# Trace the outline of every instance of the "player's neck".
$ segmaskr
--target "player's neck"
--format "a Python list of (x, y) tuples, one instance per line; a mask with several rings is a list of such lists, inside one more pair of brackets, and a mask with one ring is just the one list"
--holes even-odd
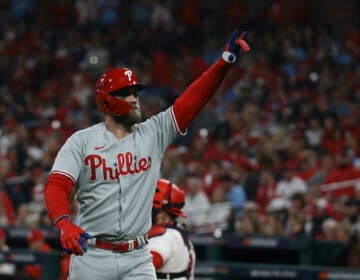
[(108, 130), (114, 134), (118, 139), (121, 139), (125, 137), (132, 132), (132, 128), (126, 127), (123, 125), (114, 121), (113, 120), (111, 117), (106, 117), (105, 120), (105, 125), (107, 129)]

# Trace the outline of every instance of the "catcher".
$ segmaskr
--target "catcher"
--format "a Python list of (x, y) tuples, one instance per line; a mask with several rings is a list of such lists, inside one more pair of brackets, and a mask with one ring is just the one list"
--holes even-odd
[(158, 279), (194, 279), (194, 268), (196, 256), (193, 245), (189, 238), (189, 234), (184, 225), (180, 224), (177, 219), (179, 217), (186, 218), (186, 216), (181, 210), (185, 203), (184, 198), (185, 198), (184, 191), (174, 184), (167, 180), (159, 178), (153, 201), (152, 218), (153, 225), (149, 233), (149, 245), (150, 251), (153, 256), (153, 261)]

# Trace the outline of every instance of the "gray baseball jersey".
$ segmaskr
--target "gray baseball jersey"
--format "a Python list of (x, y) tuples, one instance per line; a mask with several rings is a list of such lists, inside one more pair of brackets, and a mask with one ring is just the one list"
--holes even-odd
[(120, 140), (107, 130), (104, 123), (99, 123), (74, 133), (66, 142), (60, 150), (56, 158), (51, 172), (67, 176), (75, 183), (76, 199), (79, 205), (78, 224), (91, 235), (110, 240), (121, 239), (125, 240), (135, 238), (148, 232), (151, 226), (151, 217), (152, 201), (161, 165), (161, 160), (165, 151), (171, 142), (180, 134), (173, 112), (173, 106), (135, 126), (134, 131)]

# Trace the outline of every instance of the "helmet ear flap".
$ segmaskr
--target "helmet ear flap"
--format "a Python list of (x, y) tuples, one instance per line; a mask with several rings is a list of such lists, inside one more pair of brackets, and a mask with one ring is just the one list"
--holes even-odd
[(185, 196), (184, 191), (174, 184), (167, 180), (163, 179), (159, 179), (157, 183), (157, 191), (155, 192), (153, 204), (153, 208), (160, 208), (173, 215), (181, 217), (187, 217), (181, 210), (185, 203)]
[(108, 96), (105, 101), (107, 110), (107, 114), (110, 115), (120, 116), (124, 116), (131, 110), (132, 106), (127, 102), (123, 100), (118, 99), (115, 97), (108, 94)]

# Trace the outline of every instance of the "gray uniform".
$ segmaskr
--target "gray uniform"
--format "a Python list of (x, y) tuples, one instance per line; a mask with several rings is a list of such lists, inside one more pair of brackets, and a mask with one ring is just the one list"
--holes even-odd
[[(153, 197), (159, 175), (163, 154), (172, 141), (180, 134), (173, 112), (173, 106), (166, 110), (135, 126), (134, 131), (127, 136), (120, 140), (107, 130), (104, 123), (100, 123), (74, 133), (66, 142), (60, 150), (56, 158), (51, 173), (59, 173), (72, 179), (75, 184), (76, 198), (79, 207), (78, 218), (78, 225), (93, 236), (103, 239), (116, 241), (134, 239), (147, 233), (151, 226), (151, 213)], [(153, 272), (151, 256), (146, 245), (141, 249), (126, 253), (118, 253), (89, 247), (89, 251), (82, 256), (71, 255), (70, 279), (128, 279), (136, 268), (136, 275), (142, 266), (145, 274), (132, 279), (154, 279), (149, 277)], [(107, 274), (97, 278), (96, 274), (106, 269)]]

